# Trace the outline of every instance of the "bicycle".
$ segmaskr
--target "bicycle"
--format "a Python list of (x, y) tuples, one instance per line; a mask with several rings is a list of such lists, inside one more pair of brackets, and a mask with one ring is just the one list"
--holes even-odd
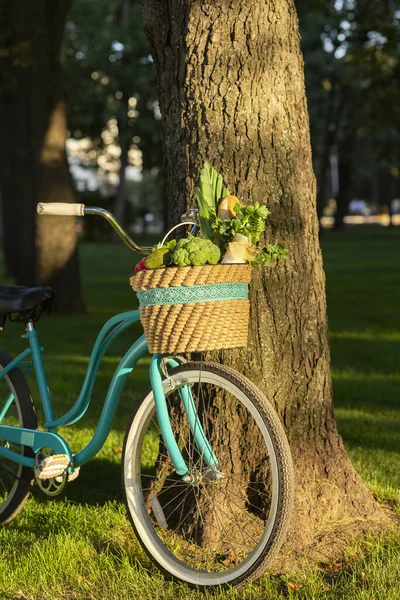
[[(150, 365), (150, 387), (139, 402), (127, 427), (122, 455), (122, 486), (129, 519), (144, 550), (167, 578), (182, 581), (193, 587), (240, 586), (262, 574), (281, 546), (289, 524), (293, 498), (293, 473), (289, 447), (280, 421), (274, 410), (254, 384), (231, 368), (203, 361), (187, 362), (180, 356), (153, 355)], [(27, 288), (15, 286), (0, 286), (0, 325), (2, 329), (8, 317), (24, 324), (28, 348), (13, 359), (0, 348), (0, 522), (7, 523), (19, 513), (35, 483), (49, 496), (56, 496), (68, 482), (77, 478), (81, 466), (88, 462), (102, 447), (110, 430), (121, 390), (139, 360), (148, 350), (144, 334), (137, 339), (124, 355), (114, 373), (94, 435), (85, 448), (74, 454), (65, 440), (57, 431), (57, 427), (75, 424), (86, 413), (102, 357), (116, 337), (139, 320), (139, 309), (113, 316), (102, 328), (95, 342), (82, 386), (75, 403), (65, 415), (55, 418), (42, 360), (41, 350), (35, 325), (41, 314), (51, 303), (54, 294), (49, 287)], [(99, 208), (72, 204), (51, 203), (38, 209), (45, 214), (59, 215), (96, 214), (106, 218), (129, 248), (145, 254), (152, 250), (137, 245), (109, 212)], [(33, 401), (22, 369), (35, 371), (44, 414), (45, 422), (39, 431)]]

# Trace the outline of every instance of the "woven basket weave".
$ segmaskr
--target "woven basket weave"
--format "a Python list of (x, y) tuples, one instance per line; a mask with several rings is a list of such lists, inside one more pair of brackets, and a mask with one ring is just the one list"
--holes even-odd
[[(206, 265), (194, 267), (170, 267), (162, 269), (144, 270), (132, 276), (130, 280), (133, 290), (137, 292), (140, 300), (142, 291), (151, 290), (147, 296), (152, 296), (154, 304), (140, 306), (141, 320), (151, 353), (169, 354), (238, 347), (247, 345), (249, 316), (249, 302), (247, 298), (247, 292), (240, 297), (244, 299), (232, 299), (231, 289), (246, 289), (251, 279), (251, 266), (246, 264), (231, 264), (229, 265)], [(169, 298), (175, 298), (174, 303), (157, 304), (157, 298), (165, 296), (167, 287)], [(197, 300), (190, 302), (178, 300), (189, 296), (195, 296)], [(214, 298), (220, 295), (221, 299), (210, 301), (199, 301), (205, 297)]]

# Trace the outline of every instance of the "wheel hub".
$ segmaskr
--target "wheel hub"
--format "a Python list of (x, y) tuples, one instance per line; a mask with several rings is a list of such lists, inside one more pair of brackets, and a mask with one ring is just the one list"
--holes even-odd
[(200, 470), (194, 470), (188, 475), (182, 478), (184, 482), (190, 484), (194, 486), (198, 486), (202, 483), (204, 484), (218, 481), (225, 477), (223, 473), (217, 470), (210, 468), (206, 469)]

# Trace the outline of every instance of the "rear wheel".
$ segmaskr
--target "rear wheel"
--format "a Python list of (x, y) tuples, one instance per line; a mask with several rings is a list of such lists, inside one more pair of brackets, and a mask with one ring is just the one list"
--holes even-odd
[[(172, 370), (170, 379), (164, 381), (168, 409), (176, 440), (190, 472), (190, 480), (186, 483), (176, 474), (160, 434), (152, 390), (146, 394), (133, 417), (125, 438), (122, 471), (125, 498), (131, 522), (142, 545), (150, 557), (167, 576), (199, 587), (232, 585), (238, 586), (261, 575), (282, 544), (289, 522), (293, 497), (293, 473), (289, 447), (279, 419), (260, 391), (247, 379), (227, 367), (209, 363), (189, 363)], [(196, 443), (185, 413), (181, 408), (181, 390), (190, 388), (201, 425), (218, 461), (217, 471), (211, 468)]]
[[(28, 386), (23, 375), (19, 369), (14, 368), (0, 381), (0, 424), (37, 429), (37, 421), (34, 407)], [(33, 478), (33, 473), (32, 469), (20, 465), (0, 456), (0, 522), (6, 523), (12, 520), (20, 511), (29, 495)], [(0, 445), (16, 452), (29, 456), (34, 456), (30, 448), (14, 444), (0, 439)], [(0, 348), (0, 371), (12, 360), (8, 353)]]

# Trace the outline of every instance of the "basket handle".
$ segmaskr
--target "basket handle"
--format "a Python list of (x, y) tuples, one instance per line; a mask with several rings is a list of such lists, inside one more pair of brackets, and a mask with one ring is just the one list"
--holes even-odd
[(176, 229), (181, 226), (188, 225), (193, 226), (193, 222), (187, 221), (179, 223), (170, 229), (164, 237), (161, 243), (161, 247), (162, 245), (163, 247), (166, 240), (172, 232), (173, 231)]

